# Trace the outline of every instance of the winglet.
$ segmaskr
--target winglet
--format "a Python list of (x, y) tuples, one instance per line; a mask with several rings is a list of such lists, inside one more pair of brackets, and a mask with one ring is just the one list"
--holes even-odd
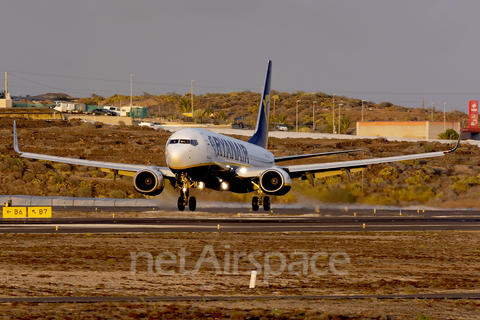
[(465, 125), (465, 120), (463, 120), (462, 126), (460, 131), (458, 139), (455, 147), (452, 149), (445, 151), (445, 155), (447, 153), (451, 153), (457, 150), (459, 146), (461, 138)]
[(259, 146), (267, 149), (268, 139), (268, 123), (269, 119), (270, 99), (270, 85), (272, 60), (268, 60), (265, 82), (261, 98), (258, 115), (255, 132), (248, 142)]
[(19, 151), (18, 145), (17, 132), (16, 126), (16, 122), (15, 119), (13, 124), (14, 130), (14, 148), (15, 152), (22, 154), (20, 153), (23, 153)]

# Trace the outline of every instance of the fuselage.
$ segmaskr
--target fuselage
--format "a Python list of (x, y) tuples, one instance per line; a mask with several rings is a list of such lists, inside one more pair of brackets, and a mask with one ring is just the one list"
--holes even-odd
[[(192, 128), (178, 130), (168, 139), (165, 150), (167, 166), (175, 173), (187, 173), (192, 180), (204, 182), (206, 187), (219, 190), (227, 190), (235, 192), (252, 192), (251, 185), (247, 186), (244, 181), (236, 180), (235, 171), (242, 168), (251, 167), (267, 168), (274, 165), (274, 157), (272, 153), (265, 149), (256, 145), (240, 140), (202, 129)], [(228, 182), (228, 188), (222, 187), (222, 182)]]

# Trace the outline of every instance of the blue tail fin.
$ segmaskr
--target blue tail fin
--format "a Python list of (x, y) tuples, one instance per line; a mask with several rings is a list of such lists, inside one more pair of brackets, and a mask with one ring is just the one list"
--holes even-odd
[(268, 62), (265, 81), (261, 98), (258, 115), (255, 132), (248, 142), (259, 146), (267, 149), (268, 137), (268, 124), (269, 120), (270, 98), (270, 83), (272, 62), (270, 59)]

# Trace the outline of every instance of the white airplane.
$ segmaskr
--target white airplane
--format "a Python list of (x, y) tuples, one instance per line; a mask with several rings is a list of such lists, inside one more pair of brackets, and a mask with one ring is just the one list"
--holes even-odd
[(109, 169), (113, 171), (114, 177), (118, 174), (133, 176), (133, 188), (140, 193), (152, 196), (158, 195), (164, 190), (165, 180), (169, 180), (174, 188), (179, 188), (180, 194), (177, 203), (179, 211), (183, 211), (187, 205), (192, 212), (196, 209), (196, 198), (189, 196), (189, 189), (193, 188), (202, 189), (207, 188), (238, 193), (258, 192), (258, 196), (252, 197), (252, 210), (257, 211), (261, 205), (266, 211), (270, 210), (270, 195), (282, 196), (288, 193), (292, 186), (292, 179), (297, 178), (308, 180), (313, 185), (315, 174), (323, 176), (343, 174), (362, 170), (369, 165), (390, 162), (442, 156), (455, 151), (459, 147), (460, 137), (452, 150), (381, 158), (301, 165), (278, 166), (280, 162), (296, 159), (358, 151), (354, 150), (276, 157), (267, 150), (269, 110), (270, 104), (270, 83), (272, 62), (268, 61), (266, 76), (261, 99), (255, 132), (248, 142), (243, 141), (202, 129), (190, 128), (180, 130), (171, 135), (166, 144), (165, 150), (167, 167), (126, 164), (87, 160), (24, 152), (19, 152), (16, 127), (14, 122), (14, 149), (22, 157)]

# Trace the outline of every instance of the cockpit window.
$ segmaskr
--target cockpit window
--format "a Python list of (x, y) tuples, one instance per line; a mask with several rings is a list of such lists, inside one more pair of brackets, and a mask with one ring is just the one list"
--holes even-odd
[(193, 139), (192, 140), (186, 139), (171, 139), (168, 144), (179, 144), (177, 143), (184, 144), (191, 144), (192, 146), (196, 146), (198, 145), (198, 141)]

